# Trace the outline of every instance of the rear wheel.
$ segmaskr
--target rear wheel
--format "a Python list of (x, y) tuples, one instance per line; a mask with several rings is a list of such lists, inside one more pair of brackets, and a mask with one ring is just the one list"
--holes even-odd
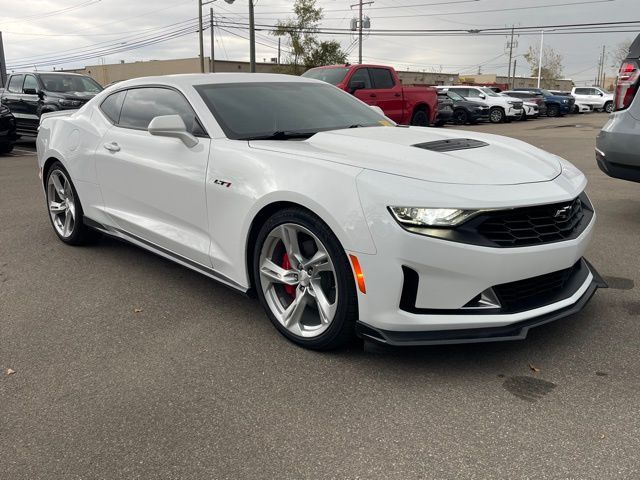
[(604, 107), (604, 111), (607, 113), (611, 113), (613, 110), (613, 102), (610, 101), (606, 103)]
[(72, 183), (67, 172), (60, 162), (54, 162), (47, 172), (45, 188), (50, 221), (58, 237), (64, 242), (71, 245), (79, 245), (88, 243), (100, 237), (99, 233), (87, 227), (83, 222), (83, 210), (75, 188)]
[(13, 150), (14, 146), (11, 144), (4, 144), (0, 145), (0, 154), (7, 154), (11, 152)]
[(429, 119), (426, 111), (424, 110), (416, 110), (412, 116), (411, 125), (416, 126), (421, 126), (428, 127), (429, 125)]
[(504, 110), (498, 107), (495, 107), (490, 110), (489, 118), (491, 123), (502, 123), (505, 119), (505, 115)]
[(466, 124), (468, 120), (468, 116), (466, 111), (462, 109), (456, 109), (454, 112), (453, 119), (455, 124), (458, 125), (462, 125)]
[(283, 335), (293, 342), (306, 348), (321, 350), (333, 349), (342, 346), (352, 338), (357, 317), (357, 300), (354, 279), (349, 261), (337, 238), (326, 224), (314, 215), (301, 209), (286, 209), (275, 214), (260, 228), (254, 248), (253, 273), (257, 295), (270, 320)]

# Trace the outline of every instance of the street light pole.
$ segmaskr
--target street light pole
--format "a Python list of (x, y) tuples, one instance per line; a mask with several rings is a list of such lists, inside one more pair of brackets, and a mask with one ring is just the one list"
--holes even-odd
[(255, 56), (255, 39), (254, 16), (254, 7), (253, 0), (249, 0), (249, 25), (250, 33), (249, 31), (250, 37), (250, 73), (256, 73)]
[(202, 5), (202, 0), (198, 0), (199, 35), (199, 47), (200, 69), (201, 73), (204, 73), (204, 56), (203, 35), (203, 26), (202, 9), (203, 3)]
[(210, 44), (211, 42), (210, 48), (211, 52), (210, 57), (210, 66), (209, 71), (212, 72), (210, 73), (215, 72), (214, 47), (214, 30), (213, 13), (213, 9), (214, 8), (210, 7)]
[(542, 55), (543, 50), (544, 30), (542, 30), (541, 33), (541, 38), (539, 56), (538, 79), (537, 77), (537, 88), (540, 88), (541, 78)]

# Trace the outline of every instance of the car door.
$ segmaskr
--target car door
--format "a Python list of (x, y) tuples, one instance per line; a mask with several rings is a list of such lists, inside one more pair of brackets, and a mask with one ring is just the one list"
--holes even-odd
[[(114, 123), (105, 134), (95, 154), (97, 172), (106, 211), (120, 229), (138, 240), (210, 268), (211, 264), (209, 253), (210, 240), (206, 208), (205, 185), (210, 141), (192, 108), (182, 94), (170, 88), (154, 86), (129, 89), (118, 93), (120, 98), (109, 96), (100, 106), (102, 113)], [(148, 132), (147, 127), (153, 117), (177, 114), (182, 117), (189, 131), (199, 139), (196, 146), (189, 148), (180, 139), (153, 135)]]
[(374, 96), (377, 105), (384, 111), (385, 115), (394, 121), (400, 123), (404, 117), (404, 108), (402, 92), (402, 85), (396, 85), (390, 70), (383, 68), (370, 67), (368, 68), (372, 83), (372, 88), (369, 92), (370, 96)]
[(604, 105), (604, 95), (599, 89), (595, 88), (589, 88), (590, 97), (590, 105), (595, 108), (602, 108)]
[(2, 97), (2, 104), (9, 108), (16, 120), (16, 126), (20, 129), (24, 128), (24, 106), (22, 100), (22, 87), (24, 79), (24, 75), (18, 74), (10, 77)]
[[(373, 86), (368, 68), (364, 67), (360, 68), (357, 68), (352, 74), (348, 84), (348, 91), (353, 93), (354, 96), (369, 105), (377, 105), (376, 96), (372, 94), (371, 90)], [(364, 88), (353, 91), (355, 82), (363, 82)]]
[(25, 76), (22, 88), (22, 105), (23, 121), (26, 128), (36, 133), (39, 125), (39, 109), (42, 101), (39, 96), (38, 93), (40, 89), (38, 82), (35, 76), (30, 74), (25, 75)]

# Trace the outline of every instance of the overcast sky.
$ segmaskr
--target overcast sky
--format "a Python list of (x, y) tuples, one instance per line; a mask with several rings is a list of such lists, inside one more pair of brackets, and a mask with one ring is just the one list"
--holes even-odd
[[(52, 58), (68, 58), (55, 66), (67, 68), (93, 64), (126, 61), (194, 57), (198, 55), (197, 33), (182, 35), (175, 30), (192, 28), (189, 22), (197, 17), (197, 0), (0, 0), (0, 29), (3, 33), (6, 60), (9, 66)], [(616, 21), (640, 20), (640, 0), (375, 0), (374, 4), (364, 7), (374, 29), (478, 29), (516, 25), (524, 26)], [(477, 73), (480, 64), (483, 73), (506, 73), (508, 61), (505, 36), (425, 37), (384, 37), (372, 35), (364, 40), (364, 62), (389, 64), (401, 69), (470, 73)], [(557, 35), (547, 32), (543, 41), (563, 55), (564, 76), (585, 83), (594, 78), (602, 46), (612, 49), (623, 40), (635, 38), (636, 33), (614, 33), (571, 35)], [(247, 29), (227, 27), (216, 30), (216, 59), (248, 60)], [(358, 0), (317, 0), (325, 12), (321, 27), (346, 29), (357, 10), (348, 6)], [(256, 24), (271, 25), (291, 14), (293, 2), (278, 0), (255, 0)], [(211, 5), (216, 17), (228, 22), (246, 23), (248, 18), (248, 0), (237, 0), (231, 5), (221, 0), (203, 8), (206, 15)], [(129, 48), (134, 41), (163, 39), (170, 30), (174, 32), (174, 38), (133, 50), (111, 53), (95, 58), (69, 59), (78, 55), (95, 55), (95, 49)], [(257, 32), (257, 61), (276, 57), (277, 39), (266, 32)], [(518, 74), (525, 75), (529, 70), (522, 55), (530, 45), (540, 43), (540, 34), (519, 36), (517, 50)], [(349, 34), (322, 38), (336, 38), (350, 53), (350, 62), (357, 62), (357, 47)], [(207, 30), (205, 36), (205, 56), (209, 51)], [(42, 70), (54, 67), (42, 66)]]

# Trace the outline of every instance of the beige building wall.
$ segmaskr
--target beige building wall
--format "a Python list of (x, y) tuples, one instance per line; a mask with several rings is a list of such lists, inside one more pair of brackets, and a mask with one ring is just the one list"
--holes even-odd
[(458, 79), (459, 75), (456, 73), (442, 73), (426, 72), (404, 71), (397, 71), (399, 77), (402, 83), (406, 85), (449, 85), (458, 83)]

